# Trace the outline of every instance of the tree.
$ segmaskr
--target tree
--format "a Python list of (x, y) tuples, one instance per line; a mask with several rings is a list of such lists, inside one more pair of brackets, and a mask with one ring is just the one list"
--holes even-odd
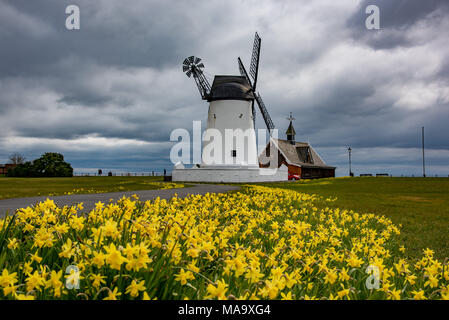
[(73, 176), (73, 169), (69, 163), (65, 162), (62, 154), (56, 153), (45, 153), (39, 158), (31, 162), (26, 162), (22, 164), (17, 165), (14, 169), (8, 171), (7, 175), (11, 177), (69, 177)]
[(69, 177), (73, 176), (73, 169), (69, 163), (65, 162), (62, 154), (56, 153), (46, 153), (39, 158), (33, 161), (33, 165), (35, 172), (38, 176), (53, 177)]
[(19, 164), (23, 164), (25, 160), (25, 157), (19, 153), (15, 152), (9, 156), (9, 159), (10, 163), (17, 165)]

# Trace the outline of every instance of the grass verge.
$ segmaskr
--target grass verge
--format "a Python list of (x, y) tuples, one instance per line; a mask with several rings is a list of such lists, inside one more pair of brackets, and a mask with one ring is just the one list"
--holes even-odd
[(111, 192), (164, 189), (176, 187), (184, 187), (184, 184), (166, 183), (162, 181), (163, 177), (120, 177), (116, 176), (112, 177), (104, 176), (102, 177), (82, 177), (60, 178), (12, 178), (0, 177), (0, 199), (40, 196), (52, 196), (68, 194), (106, 193)]
[(400, 241), (405, 244), (407, 257), (418, 258), (424, 248), (431, 248), (435, 250), (435, 256), (442, 260), (449, 256), (449, 178), (418, 178), (358, 177), (356, 178), (339, 178), (265, 184), (267, 186), (278, 187), (311, 194), (317, 194), (325, 197), (338, 197), (336, 201), (327, 203), (324, 205), (334, 208), (353, 210), (360, 213), (373, 213), (390, 218), (394, 224), (401, 226)]

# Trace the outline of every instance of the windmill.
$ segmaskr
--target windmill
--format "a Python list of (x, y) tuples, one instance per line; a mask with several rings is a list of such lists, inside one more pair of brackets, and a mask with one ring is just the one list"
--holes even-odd
[[(251, 59), (249, 76), (240, 57), (238, 57), (238, 65), (241, 76), (244, 76), (249, 85), (254, 97), (251, 104), (252, 117), (253, 121), (253, 126), (255, 126), (256, 112), (254, 105), (254, 100), (256, 101), (265, 123), (271, 135), (272, 131), (275, 127), (273, 122), (261, 97), (260, 93), (256, 92), (256, 88), (258, 76), (260, 52), (261, 48), (261, 39), (256, 31), (255, 35)], [(183, 61), (183, 70), (189, 78), (193, 75), (201, 96), (203, 100), (208, 100), (211, 91), (211, 87), (202, 70), (205, 67), (200, 58), (194, 56), (190, 56)]]
[(197, 163), (191, 168), (185, 168), (181, 162), (176, 163), (172, 172), (173, 181), (239, 182), (286, 181), (288, 177), (288, 171), (285, 165), (278, 169), (274, 170), (259, 167), (259, 163), (256, 140), (255, 127), (255, 101), (258, 106), (267, 127), (271, 136), (274, 125), (262, 99), (256, 89), (258, 74), (261, 39), (256, 32), (250, 66), (248, 74), (240, 58), (238, 60), (240, 75), (215, 75), (211, 85), (207, 79), (204, 70), (204, 64), (200, 58), (193, 56), (188, 57), (183, 61), (182, 70), (188, 77), (194, 79), (202, 99), (209, 103), (207, 123), (207, 127), (203, 135), (203, 144), (201, 164)]

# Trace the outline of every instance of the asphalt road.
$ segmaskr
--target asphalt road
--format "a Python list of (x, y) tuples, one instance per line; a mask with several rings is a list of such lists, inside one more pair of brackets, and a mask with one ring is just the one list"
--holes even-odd
[(98, 201), (105, 203), (108, 203), (110, 199), (114, 199), (115, 201), (125, 196), (129, 197), (135, 194), (138, 195), (141, 201), (151, 200), (159, 197), (162, 199), (169, 199), (173, 197), (175, 193), (181, 198), (194, 194), (221, 193), (240, 189), (240, 186), (204, 184), (197, 184), (190, 187), (182, 188), (159, 190), (142, 190), (122, 192), (91, 194), (61, 195), (63, 196), (45, 196), (21, 198), (17, 198), (0, 200), (0, 217), (5, 216), (6, 212), (13, 213), (18, 209), (34, 205), (39, 202), (44, 201), (48, 198), (53, 200), (58, 206), (73, 205), (83, 202), (84, 212), (93, 209)]

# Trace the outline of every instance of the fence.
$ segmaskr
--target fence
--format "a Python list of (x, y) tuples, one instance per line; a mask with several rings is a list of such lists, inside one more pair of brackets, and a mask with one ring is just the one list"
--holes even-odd
[[(74, 171), (73, 176), (80, 176), (87, 177), (92, 176), (90, 177), (107, 176), (137, 176), (164, 176), (164, 172), (118, 172), (108, 171), (106, 172), (102, 171), (104, 172), (100, 175), (96, 172), (75, 172)], [(171, 175), (171, 172), (166, 171), (166, 176)]]
[[(419, 178), (423, 176), (421, 175), (417, 175), (411, 174), (407, 175), (401, 174), (402, 175), (397, 175), (385, 173), (379, 173), (375, 174), (376, 177), (415, 177)], [(449, 177), (449, 175), (441, 175), (436, 174), (432, 175), (426, 175), (426, 177), (433, 178), (444, 178)], [(373, 177), (374, 175), (369, 173), (364, 173), (366, 174), (359, 174), (360, 177)]]

